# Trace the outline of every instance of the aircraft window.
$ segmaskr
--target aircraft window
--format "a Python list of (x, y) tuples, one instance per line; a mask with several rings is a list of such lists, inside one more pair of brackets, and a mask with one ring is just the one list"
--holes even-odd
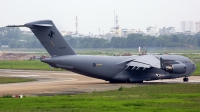
[(184, 61), (181, 63), (190, 63), (188, 61)]

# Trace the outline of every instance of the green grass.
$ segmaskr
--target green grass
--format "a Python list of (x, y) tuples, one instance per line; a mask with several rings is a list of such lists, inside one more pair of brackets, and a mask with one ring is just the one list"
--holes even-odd
[(198, 112), (200, 109), (200, 84), (155, 84), (155, 85), (135, 87), (129, 88), (124, 88), (121, 90), (115, 90), (104, 92), (97, 92), (82, 94), (72, 95), (56, 96), (28, 97), (20, 99), (10, 98), (0, 98), (0, 111), (7, 112), (34, 112), (32, 111), (39, 112), (91, 112), (114, 111), (112, 112), (118, 111), (122, 112), (123, 111), (128, 112), (126, 111), (147, 112), (161, 112), (159, 111), (166, 112), (170, 111), (177, 112)]
[[(88, 48), (78, 48), (74, 49), (77, 54), (92, 55), (109, 55), (122, 54), (127, 53), (138, 54), (138, 48), (94, 48), (96, 49)], [(146, 49), (147, 53), (160, 53), (162, 54), (166, 52), (169, 53), (180, 53), (189, 54), (196, 53), (200, 53), (200, 49), (199, 47), (193, 48), (180, 48), (176, 47), (166, 48), (149, 48), (147, 47)], [(17, 48), (8, 48), (10, 49), (6, 49), (6, 52), (23, 52), (27, 53), (32, 52), (31, 54), (36, 55), (49, 55), (45, 49), (35, 49)], [(145, 51), (145, 48), (142, 47), (141, 50), (141, 52)], [(5, 49), (1, 49), (0, 47), (0, 51), (4, 51)]]
[(21, 78), (7, 77), (0, 77), (0, 84), (9, 83), (14, 83), (21, 82), (25, 82), (36, 81), (36, 79), (26, 78)]
[(15, 69), (30, 70), (62, 70), (60, 69), (50, 68), (50, 67), (49, 65), (42, 62), (38, 60), (15, 60), (9, 61), (11, 60), (7, 60), (3, 61), (5, 60), (0, 60), (0, 69)]
[[(97, 55), (99, 53), (101, 55), (103, 53), (107, 54), (108, 53), (121, 54), (130, 52), (128, 53), (134, 53), (132, 54), (138, 53), (138, 48), (99, 48), (91, 49), (87, 48), (79, 49), (81, 48), (77, 49), (79, 48), (75, 49), (75, 51), (79, 54), (84, 54)], [(162, 54), (166, 52), (169, 53), (184, 53), (188, 54), (187, 53), (191, 54), (192, 53), (200, 53), (200, 49), (199, 47), (195, 48), (175, 48), (177, 47), (173, 48), (175, 47), (169, 48), (148, 48), (147, 46), (146, 51), (147, 49), (147, 53), (160, 53)], [(141, 52), (146, 50), (145, 49), (145, 48), (142, 47), (141, 50)]]

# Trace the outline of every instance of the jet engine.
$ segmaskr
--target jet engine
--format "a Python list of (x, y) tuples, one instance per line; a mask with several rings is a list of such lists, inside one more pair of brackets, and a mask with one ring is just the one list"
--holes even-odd
[(180, 64), (166, 65), (165, 71), (166, 70), (168, 72), (176, 74), (182, 74), (186, 72), (186, 65), (181, 63)]
[(174, 74), (184, 74), (186, 71), (186, 67), (188, 67), (184, 64), (180, 62), (176, 62), (176, 64), (171, 64), (173, 63), (172, 62), (174, 63), (174, 61), (171, 62), (170, 64), (168, 61), (168, 64), (164, 62), (164, 61), (161, 57), (160, 60), (161, 68), (166, 71)]

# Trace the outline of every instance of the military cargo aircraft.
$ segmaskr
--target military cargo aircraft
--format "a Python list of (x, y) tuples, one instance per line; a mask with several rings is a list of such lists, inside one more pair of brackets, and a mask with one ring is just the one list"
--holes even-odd
[(43, 62), (48, 64), (52, 66), (52, 67), (65, 69), (76, 73), (91, 77), (105, 80), (111, 83), (142, 83), (143, 81), (147, 81), (163, 79), (171, 79), (183, 77), (183, 81), (186, 82), (190, 79), (187, 78), (196, 70), (196, 66), (191, 60), (186, 57), (177, 55), (152, 55), (130, 56), (103, 56), (81, 55), (77, 55), (75, 52), (66, 41), (51, 20), (39, 20), (41, 21), (36, 21), (24, 24), (25, 25), (11, 25), (6, 27), (29, 27), (47, 51), (51, 56), (51, 58), (40, 60)]

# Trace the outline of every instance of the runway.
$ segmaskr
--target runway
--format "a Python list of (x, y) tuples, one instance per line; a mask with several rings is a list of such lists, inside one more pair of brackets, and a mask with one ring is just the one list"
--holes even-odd
[[(102, 80), (88, 77), (78, 74), (67, 71), (46, 71), (26, 70), (14, 70), (0, 69), (0, 77), (14, 77), (33, 78), (38, 80), (36, 81), (30, 82), (14, 83), (4, 84), (0, 84), (0, 96), (5, 95), (9, 95), (7, 94), (14, 95), (18, 94), (34, 96), (35, 95), (50, 95), (69, 94), (73, 94), (91, 92), (104, 91), (111, 90), (115, 90), (121, 87), (121, 86), (126, 87), (144, 86), (145, 85), (161, 83), (183, 83), (182, 78), (167, 80), (146, 81), (145, 80), (143, 84), (121, 83), (115, 84), (110, 84), (109, 82)], [(189, 82), (186, 83), (200, 83), (200, 77), (198, 76), (193, 76), (189, 77)]]

